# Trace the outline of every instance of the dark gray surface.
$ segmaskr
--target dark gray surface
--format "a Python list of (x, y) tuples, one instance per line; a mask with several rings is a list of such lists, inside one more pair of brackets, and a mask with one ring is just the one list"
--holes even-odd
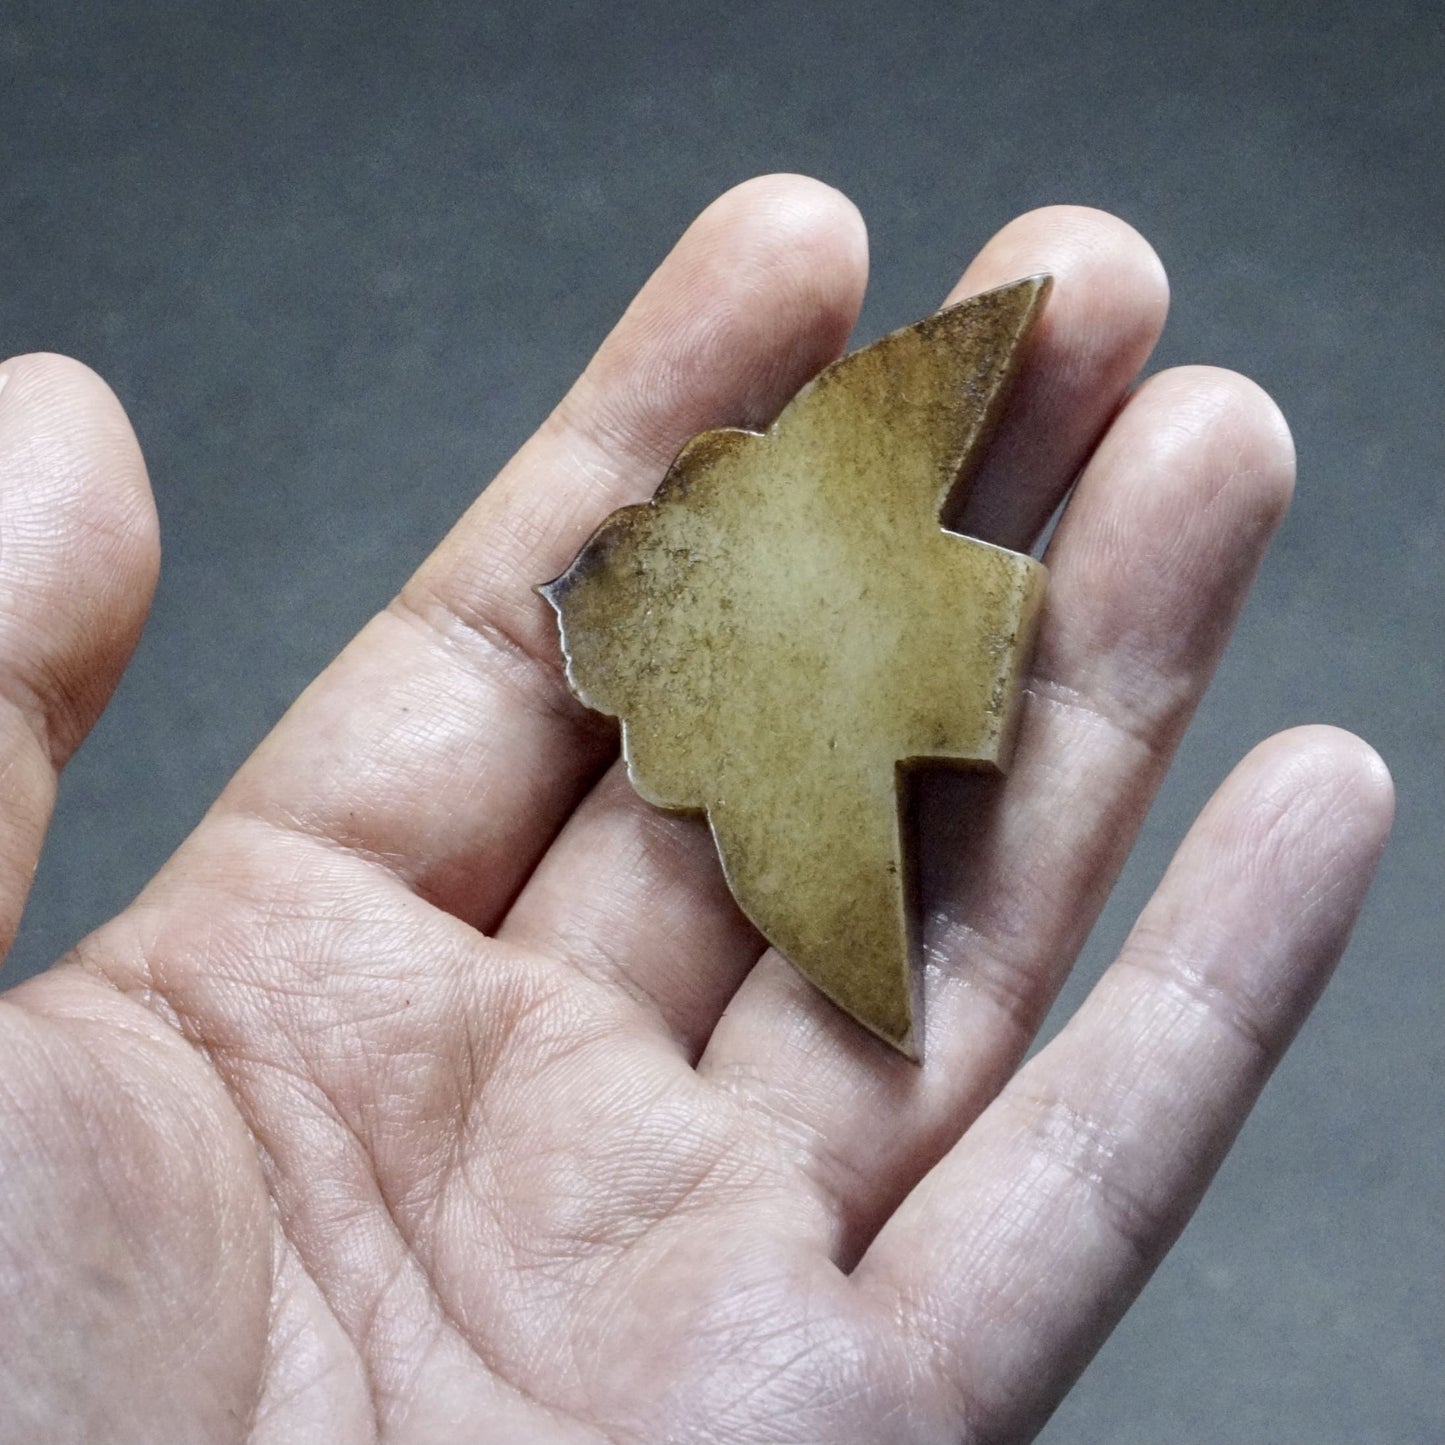
[(1299, 439), (1301, 490), (1226, 663), (1068, 997), (1094, 978), (1198, 806), (1250, 744), (1285, 724), (1327, 719), (1370, 737), (1393, 767), (1402, 797), (1398, 831), (1350, 956), (1178, 1249), (1046, 1432), (1046, 1440), (1143, 1445), (1410, 1445), (1442, 1439), (1441, 753), (1440, 280), (1440, 18), (1437, 4), (943, 4), (431, 6), (129, 5), (0, 5), (0, 350), (63, 349), (102, 370), (130, 408), (150, 460), (168, 552), (152, 625), (115, 703), (70, 773), (10, 977), (31, 971), (131, 897), (294, 693), (380, 603), (550, 406), (675, 233), (720, 188), (759, 170), (807, 170), (845, 188), (871, 221), (875, 279), (862, 329), (870, 335), (928, 310), (975, 246), (1018, 210), (1062, 199), (1106, 206), (1142, 228), (1172, 271), (1176, 308), (1158, 364), (1201, 359), (1249, 371), (1281, 400)]

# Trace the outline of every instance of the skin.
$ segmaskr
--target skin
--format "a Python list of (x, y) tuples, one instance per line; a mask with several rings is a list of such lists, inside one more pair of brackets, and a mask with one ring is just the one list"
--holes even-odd
[[(712, 425), (760, 426), (846, 343), (865, 283), (865, 231), (846, 199), (808, 179), (771, 176), (724, 195), (685, 234), (567, 397), (394, 601), (307, 690), (133, 905), (0, 1004), (0, 1433), (4, 1441), (1005, 1442), (1036, 1432), (1176, 1237), (1343, 948), (1390, 824), (1390, 779), (1365, 743), (1327, 728), (1274, 736), (1238, 764), (1191, 830), (1123, 951), (1069, 1025), (1022, 1069), (1019, 1062), (1111, 886), (1219, 654), (1292, 485), (1291, 439), (1273, 403), (1239, 375), (1191, 366), (1131, 388), (1165, 318), (1166, 280), (1149, 246), (1120, 220), (1079, 208), (1038, 210), (1007, 226), (966, 269), (954, 298), (1041, 270), (1057, 277), (1053, 300), (962, 527), (1022, 547), (1074, 486), (1047, 556), (1053, 579), (1012, 773), (993, 794), (947, 777), (920, 789), (929, 1000), (924, 1066), (893, 1057), (769, 955), (729, 901), (702, 826), (646, 807), (620, 777), (614, 732), (571, 700), (560, 677), (554, 618), (531, 586), (558, 573), (606, 512), (650, 495), (679, 444)], [(141, 459), (116, 400), (78, 363), (34, 355), (0, 363), (0, 927), (14, 934), (63, 765), (114, 687), (142, 623), (157, 566), (156, 525)]]

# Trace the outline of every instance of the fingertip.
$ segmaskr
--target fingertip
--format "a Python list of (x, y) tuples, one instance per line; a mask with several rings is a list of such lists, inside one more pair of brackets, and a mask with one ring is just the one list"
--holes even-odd
[(108, 383), (85, 363), (61, 354), (37, 351), (0, 360), (0, 474), (11, 493), (17, 481), (14, 441), (21, 439), (26, 483), (54, 488), (53, 502), (63, 502), (72, 491), (82, 500), (91, 525), (125, 548), (128, 569), (145, 568), (153, 578), (159, 564), (159, 526), (145, 461), (124, 408)]
[(1086, 352), (1095, 336), (1116, 331), (1121, 318), (1127, 321), (1135, 340), (1135, 350), (1144, 349), (1133, 365), (1136, 371), (1163, 328), (1171, 293), (1166, 270), (1156, 250), (1137, 229), (1117, 216), (1092, 207), (1058, 204), (1034, 209), (1011, 220), (988, 240), (954, 292), (960, 296), (1009, 279), (1046, 270), (1056, 278), (1051, 308), (1056, 314), (1063, 304), (1076, 309), (1077, 345)]
[(33, 353), (0, 362), (0, 526), (6, 545), (0, 549), (0, 665), (23, 695), (33, 696), (36, 721), (57, 764), (67, 758), (92, 724), (129, 657), (149, 608), (159, 566), (159, 532), (154, 502), (139, 446), (121, 405), (108, 385), (85, 364), (53, 353)]
[(732, 187), (706, 208), (695, 224), (729, 233), (738, 227), (745, 227), (761, 239), (769, 240), (777, 251), (815, 255), (853, 280), (860, 296), (868, 270), (868, 238), (866, 224), (856, 204), (838, 188), (807, 175), (780, 172), (757, 176)]
[(60, 414), (71, 420), (77, 405), (85, 408), (85, 419), (95, 430), (109, 432), (119, 445), (135, 446), (134, 438), (124, 412), (112, 389), (98, 373), (81, 361), (62, 354), (42, 351), (13, 355), (0, 362), (0, 393), (5, 394), (4, 410), (11, 419), (19, 408), (32, 420)]
[(1395, 807), (1394, 782), (1387, 764), (1371, 745), (1353, 733), (1333, 725), (1313, 724), (1287, 729), (1258, 744), (1236, 771), (1253, 784), (1257, 796), (1305, 812), (1310, 821), (1344, 830), (1364, 850), (1381, 848), (1392, 827)]
[(1054, 282), (1030, 339), (1008, 412), (972, 484), (961, 514), (948, 520), (952, 527), (1009, 547), (1027, 548), (1076, 477), (1156, 345), (1168, 310), (1168, 283), (1156, 252), (1132, 226), (1105, 212), (1074, 206), (1050, 206), (1026, 213), (1006, 225), (986, 243), (949, 296), (945, 305), (1042, 272)]
[(1231, 369), (1208, 365), (1182, 365), (1148, 377), (1128, 403), (1129, 424), (1119, 431), (1136, 455), (1148, 447), (1152, 472), (1165, 477), (1188, 469), (1180, 464), (1190, 453), (1207, 455), (1209, 463), (1205, 476), (1213, 493), (1210, 499), (1194, 495), (1190, 502), (1195, 508), (1227, 489), (1247, 514), (1240, 517), (1240, 527), (1268, 536), (1288, 512), (1295, 486), (1296, 456), (1291, 430), (1278, 404), (1257, 382)]
[(698, 292), (735, 312), (752, 305), (777, 336), (790, 344), (776, 348), (746, 403), (748, 422), (770, 422), (780, 402), (841, 353), (857, 321), (868, 280), (869, 254), (866, 224), (856, 205), (837, 188), (802, 174), (778, 173), (752, 178), (724, 193), (701, 214), (678, 247), (678, 255), (694, 256), (706, 273)]
[[(1331, 967), (1350, 931), (1388, 838), (1393, 818), (1394, 794), (1390, 773), (1376, 751), (1353, 734), (1332, 726), (1308, 725), (1275, 734), (1252, 749), (1218, 788), (1175, 861), (1186, 873), (1199, 866), (1216, 901), (1239, 896), (1256, 900), (1249, 906), (1273, 927), (1290, 927), (1304, 939), (1332, 938), (1330, 947), (1304, 951), (1303, 956), (1325, 960)], [(1274, 898), (1273, 912), (1267, 913), (1259, 899)]]
[(666, 463), (691, 434), (718, 425), (761, 427), (769, 423), (790, 397), (841, 352), (857, 319), (867, 278), (867, 237), (856, 206), (833, 187), (807, 177), (781, 174), (747, 180), (713, 201), (687, 229), (628, 310), (554, 420), (604, 437), (614, 450), (620, 441), (643, 460)]

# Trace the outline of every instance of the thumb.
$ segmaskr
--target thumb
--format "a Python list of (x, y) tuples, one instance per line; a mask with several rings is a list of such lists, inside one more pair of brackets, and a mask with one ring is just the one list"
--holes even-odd
[(151, 600), (159, 558), (157, 521), (143, 461), (123, 409), (103, 381), (80, 363), (52, 355), (33, 355), (0, 362), (0, 958), (13, 941), (52, 812), (59, 771), (91, 729), (129, 660)]

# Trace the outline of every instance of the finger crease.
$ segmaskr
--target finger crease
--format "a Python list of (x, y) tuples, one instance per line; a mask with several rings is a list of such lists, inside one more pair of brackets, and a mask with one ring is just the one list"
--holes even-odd
[(1163, 750), (1158, 738), (1161, 720), (1159, 715), (1138, 709), (1104, 707), (1100, 700), (1047, 674), (1034, 674), (1029, 677), (1024, 692), (1053, 708), (1077, 714), (1087, 721), (1098, 723), (1138, 747), (1151, 761), (1162, 762)]
[(1013, 1096), (1013, 1112), (1022, 1116), (1027, 1147), (1045, 1167), (1060, 1169), (1081, 1192), (1085, 1201), (1114, 1237), (1120, 1241), (1143, 1270), (1151, 1270), (1172, 1236), (1172, 1219), (1141, 1190), (1126, 1182), (1129, 1161), (1124, 1142), (1096, 1113), (1074, 1106), (1059, 1094), (1024, 1091)]
[(13, 670), (0, 671), (0, 703), (13, 709), (33, 736), (52, 768), (59, 770), (66, 754), (60, 745), (50, 714), (39, 689), (15, 674)]
[(1261, 1061), (1271, 1060), (1278, 1051), (1277, 1042), (1232, 990), (1209, 980), (1196, 968), (1191, 966), (1180, 950), (1166, 946), (1154, 949), (1136, 940), (1124, 948), (1114, 966), (1138, 973), (1207, 1019), (1221, 1026)]
[[(454, 655), (468, 653), (467, 670), (485, 672), (504, 681), (529, 708), (574, 727), (587, 725), (591, 717), (567, 688), (561, 662), (536, 650), (494, 616), (486, 616), (451, 602), (437, 590), (414, 583), (389, 604), (388, 611), (402, 621), (420, 629), (444, 651)], [(425, 600), (414, 602), (411, 592), (422, 589)]]

